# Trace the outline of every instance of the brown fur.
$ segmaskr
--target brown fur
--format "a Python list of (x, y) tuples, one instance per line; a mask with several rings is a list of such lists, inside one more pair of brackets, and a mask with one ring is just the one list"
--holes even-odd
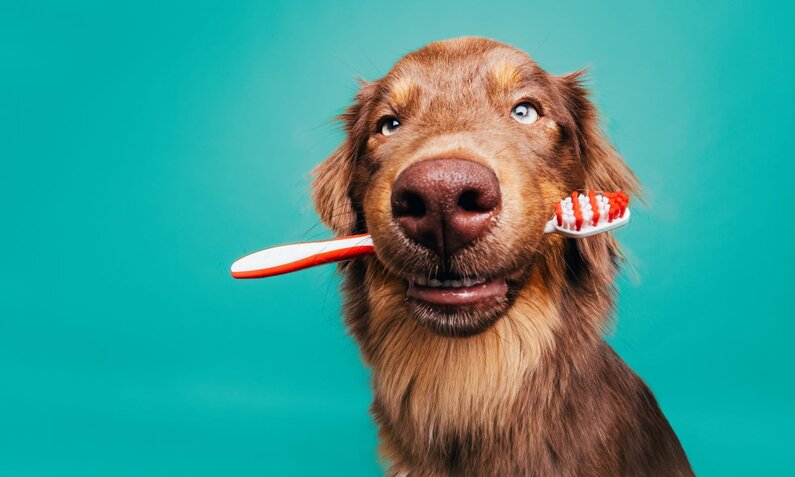
[[(692, 475), (686, 456), (650, 391), (601, 338), (613, 306), (613, 282), (620, 256), (616, 242), (608, 233), (579, 241), (541, 233), (553, 201), (581, 188), (638, 192), (634, 176), (598, 128), (596, 113), (581, 82), (581, 73), (555, 77), (543, 71), (525, 53), (489, 39), (465, 38), (431, 44), (401, 59), (384, 79), (363, 84), (352, 107), (343, 116), (347, 138), (337, 151), (316, 169), (313, 196), (322, 219), (338, 234), (370, 231), (378, 254), (343, 266), (346, 322), (373, 371), (374, 399), (372, 411), (380, 428), (381, 452), (394, 476), (535, 476)], [(440, 265), (432, 255), (404, 237), (391, 219), (390, 188), (399, 173), (414, 162), (440, 156), (462, 157), (486, 164), (496, 172), (503, 194), (502, 213), (489, 234), (454, 256), (452, 266), (459, 271), (510, 275), (510, 300), (484, 331), (467, 337), (442, 336), (421, 324), (406, 306), (405, 273), (427, 273)], [(531, 100), (542, 116), (531, 126), (517, 124), (510, 118), (511, 107), (521, 100)], [(377, 134), (378, 119), (389, 114), (401, 119), (399, 133), (388, 137)]]

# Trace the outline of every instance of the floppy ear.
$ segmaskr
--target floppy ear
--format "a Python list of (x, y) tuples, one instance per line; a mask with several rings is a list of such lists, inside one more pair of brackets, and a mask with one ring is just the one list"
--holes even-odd
[(346, 135), (344, 142), (323, 162), (313, 169), (312, 196), (316, 209), (322, 221), (338, 235), (348, 235), (354, 233), (359, 219), (351, 197), (351, 190), (354, 179), (356, 163), (367, 133), (366, 118), (366, 110), (376, 94), (375, 84), (359, 80), (362, 87), (357, 94), (354, 103), (338, 119), (343, 122)]
[(350, 190), (353, 178), (353, 171), (355, 158), (350, 145), (349, 137), (323, 162), (317, 166), (312, 172), (314, 179), (312, 183), (312, 197), (317, 211), (322, 221), (337, 235), (348, 235), (352, 233), (356, 222), (356, 216), (350, 196)]
[[(583, 83), (584, 72), (581, 71), (559, 77), (562, 83), (566, 101), (573, 120), (571, 129), (576, 153), (579, 157), (584, 171), (584, 188), (611, 192), (620, 190), (630, 195), (638, 203), (640, 186), (636, 177), (607, 138), (599, 126), (598, 114)], [(574, 280), (577, 285), (588, 289), (596, 297), (611, 287), (622, 256), (617, 243), (612, 234), (600, 234), (589, 238), (569, 241), (569, 250), (578, 252), (568, 254), (567, 259), (569, 270), (576, 275)], [(606, 303), (600, 299), (596, 302)]]
[(579, 71), (560, 77), (562, 82), (568, 108), (573, 118), (573, 132), (576, 151), (582, 162), (585, 172), (585, 188), (612, 192), (620, 190), (632, 195), (637, 195), (640, 191), (638, 180), (609, 141), (599, 126), (599, 118), (595, 107), (589, 99), (589, 94), (583, 83), (585, 71)]

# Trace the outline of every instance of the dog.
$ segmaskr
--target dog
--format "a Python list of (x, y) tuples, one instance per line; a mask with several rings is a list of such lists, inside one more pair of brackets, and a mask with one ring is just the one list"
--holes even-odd
[(379, 451), (391, 476), (432, 477), (455, 476), (689, 476), (693, 473), (681, 445), (649, 389), (602, 338), (614, 305), (614, 278), (621, 261), (619, 247), (610, 233), (577, 240), (543, 232), (554, 202), (576, 190), (593, 189), (639, 193), (637, 179), (599, 128), (597, 113), (584, 86), (582, 72), (558, 76), (545, 72), (524, 52), (494, 40), (461, 37), (430, 44), (401, 58), (383, 79), (362, 83), (353, 103), (341, 116), (346, 136), (339, 148), (313, 171), (312, 196), (321, 220), (339, 236), (370, 232), (377, 254), (342, 265), (345, 321), (372, 373), (374, 396), (371, 411), (379, 428)]

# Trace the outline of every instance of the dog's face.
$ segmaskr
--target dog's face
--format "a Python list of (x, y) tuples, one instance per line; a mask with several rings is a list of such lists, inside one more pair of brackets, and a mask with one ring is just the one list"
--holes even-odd
[(383, 79), (363, 85), (356, 102), (344, 116), (348, 138), (338, 151), (317, 169), (314, 196), (322, 218), (339, 234), (368, 231), (373, 236), (382, 281), (369, 285), (400, 296), (408, 314), (438, 335), (465, 336), (482, 332), (505, 314), (526, 286), (538, 256), (563, 243), (561, 238), (545, 237), (542, 230), (552, 214), (551, 204), (575, 190), (587, 187), (631, 189), (630, 174), (596, 130), (594, 115), (576, 75), (558, 77), (544, 72), (522, 51), (490, 40), (469, 38), (434, 43), (402, 58)]

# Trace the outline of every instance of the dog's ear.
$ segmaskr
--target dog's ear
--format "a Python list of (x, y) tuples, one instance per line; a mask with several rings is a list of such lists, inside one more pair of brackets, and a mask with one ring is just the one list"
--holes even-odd
[(344, 235), (351, 234), (355, 225), (356, 219), (350, 196), (350, 188), (352, 181), (355, 158), (347, 138), (328, 158), (313, 169), (312, 196), (317, 211), (322, 221), (337, 235)]
[(576, 152), (582, 162), (585, 172), (585, 181), (584, 188), (608, 191), (623, 191), (631, 195), (637, 194), (641, 191), (636, 177), (604, 134), (599, 125), (598, 111), (590, 100), (588, 91), (584, 85), (584, 70), (559, 77), (562, 84), (566, 102), (573, 120), (572, 131)]
[(312, 171), (312, 198), (321, 220), (338, 235), (347, 235), (353, 233), (357, 224), (357, 213), (351, 198), (351, 189), (354, 179), (356, 165), (359, 153), (367, 137), (366, 112), (373, 98), (374, 87), (369, 83), (359, 82), (362, 87), (356, 96), (355, 103), (346, 110), (338, 119), (343, 122), (346, 137), (342, 144), (323, 162)]
[[(584, 172), (583, 188), (612, 192), (619, 190), (629, 194), (637, 201), (640, 188), (638, 180), (600, 128), (597, 110), (590, 100), (588, 91), (583, 84), (584, 71), (581, 71), (559, 77), (567, 105), (573, 121), (571, 132), (574, 148), (581, 162)], [(588, 293), (598, 298), (611, 286), (622, 255), (612, 234), (601, 234), (587, 239), (568, 241), (567, 269), (575, 276), (573, 282), (578, 286), (588, 289)], [(599, 299), (594, 302), (604, 304), (610, 302)]]

